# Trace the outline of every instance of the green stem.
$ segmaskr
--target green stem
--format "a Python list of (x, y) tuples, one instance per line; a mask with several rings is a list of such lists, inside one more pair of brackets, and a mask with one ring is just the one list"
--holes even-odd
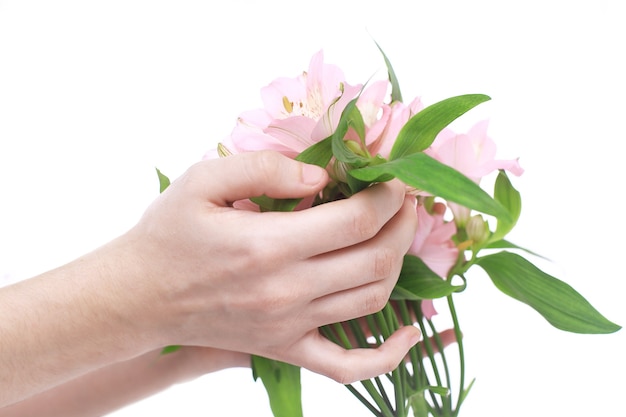
[[(413, 377), (409, 374), (408, 380), (412, 390), (416, 392), (423, 386), (419, 384), (420, 375), (420, 371), (419, 366), (421, 363), (421, 357), (418, 357), (418, 345), (416, 345), (410, 349), (409, 354), (413, 371)], [(403, 300), (398, 302), (398, 304), (402, 320), (405, 325), (412, 325), (413, 323), (406, 301)]]
[(383, 397), (376, 389), (373, 384), (371, 380), (364, 380), (360, 382), (366, 390), (370, 395), (375, 403), (380, 409), (382, 417), (396, 417), (389, 403), (388, 399)]
[(393, 407), (390, 400), (386, 390), (382, 383), (380, 377), (376, 377), (374, 378), (373, 378), (376, 385), (378, 387), (378, 391), (383, 399), (384, 399), (385, 403), (389, 409), (392, 409)]
[(364, 333), (360, 323), (356, 320), (350, 320), (349, 323), (350, 328), (356, 340), (357, 344), (360, 348), (369, 348), (370, 346)]
[[(398, 416), (405, 417), (407, 413), (406, 410), (406, 393), (405, 389), (406, 371), (404, 364), (404, 360), (402, 360), (398, 366), (392, 371), (392, 376), (396, 406), (396, 412)], [(388, 330), (393, 331), (399, 330), (399, 325), (396, 314), (391, 304), (387, 303), (383, 311)]]
[[(440, 336), (431, 319), (427, 321), (432, 332), (432, 339), (434, 340), (441, 359), (444, 370), (444, 374), (446, 382), (446, 386), (449, 392), (451, 391), (451, 380), (447, 358), (445, 352), (444, 346)], [(442, 403), (445, 404), (445, 409), (450, 411), (447, 413), (451, 413), (453, 409), (452, 400), (450, 395), (446, 395), (448, 396), (442, 397)]]
[(377, 417), (384, 417), (384, 415), (357, 390), (354, 386), (350, 385), (345, 385), (348, 390), (367, 408)]
[(429, 358), (433, 371), (436, 381), (437, 385), (441, 386), (442, 382), (440, 377), (440, 373), (437, 365), (432, 344), (426, 328), (423, 322), (423, 316), (421, 313), (421, 309), (418, 303), (415, 309), (418, 314), (418, 324), (423, 335), (423, 345), (426, 352)]
[[(441, 386), (441, 382), (439, 370), (434, 355), (431, 342), (423, 322), (424, 318), (421, 309), (421, 303), (417, 301), (414, 301), (410, 303), (423, 336), (421, 344), (429, 359), (432, 370), (436, 380), (437, 385)], [(433, 392), (429, 390), (429, 394), (435, 410), (437, 410), (437, 414), (441, 416), (442, 404), (439, 403), (438, 398)], [(422, 375), (424, 375), (424, 386), (432, 385), (426, 373), (425, 366), (422, 370)], [(420, 364), (424, 364), (423, 352), (421, 349), (417, 352), (420, 356)]]
[(330, 327), (327, 325), (319, 328), (319, 329), (323, 336), (324, 336), (331, 341), (336, 344), (340, 346), (341, 346), (341, 343)]
[(464, 399), (465, 381), (465, 366), (464, 349), (462, 335), (452, 295), (448, 295), (447, 299), (449, 308), (453, 322), (456, 340), (458, 348), (460, 369), (459, 384), (459, 395), (456, 407), (454, 411), (454, 417), (458, 416), (460, 409), (460, 407)]
[[(360, 394), (357, 396), (362, 403), (368, 408), (374, 412), (379, 417), (395, 417), (391, 411), (391, 407), (383, 387), (379, 382), (378, 386), (382, 391), (382, 395), (370, 381), (360, 381), (369, 395), (380, 408), (381, 411), (376, 410), (375, 407)], [(342, 325), (335, 323), (337, 324), (324, 326), (319, 329), (323, 335), (336, 344), (345, 348), (351, 348), (351, 345)], [(353, 394), (357, 391), (352, 385), (345, 385)], [(361, 336), (365, 338), (360, 327), (357, 322), (357, 326), (360, 331)], [(356, 334), (357, 340), (359, 337)]]
[(387, 326), (386, 318), (384, 313), (384, 309), (374, 314), (374, 317), (378, 326), (380, 329), (384, 340), (388, 339), (390, 337), (391, 333), (391, 332), (388, 325)]
[(342, 346), (347, 349), (352, 349), (352, 345), (347, 335), (343, 326), (339, 323), (336, 323), (332, 325), (335, 332), (339, 337)]
[(375, 338), (377, 346), (378, 346), (382, 343), (381, 336), (382, 331), (379, 329), (373, 316), (372, 315), (368, 315), (365, 319), (368, 326), (373, 337)]

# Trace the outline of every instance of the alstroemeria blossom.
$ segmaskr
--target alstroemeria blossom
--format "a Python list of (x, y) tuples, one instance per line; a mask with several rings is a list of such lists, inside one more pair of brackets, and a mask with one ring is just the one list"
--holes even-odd
[(425, 107), (418, 96), (412, 102), (407, 105), (401, 102), (395, 102), (390, 105), (386, 106), (383, 110), (390, 113), (385, 122), (384, 130), (374, 143), (370, 144), (370, 152), (373, 154), (379, 154), (384, 157), (387, 158), (400, 131), (410, 118)]
[(517, 176), (521, 175), (523, 171), (517, 159), (511, 160), (496, 160), (496, 143), (487, 135), (488, 119), (475, 124), (466, 134), (458, 134), (448, 128), (441, 131), (432, 144), (425, 152), (439, 161), (454, 168), (476, 182), (480, 182), (481, 178), (496, 170), (502, 169), (510, 172)]
[(415, 238), (408, 252), (410, 254), (419, 257), (427, 266), (441, 277), (445, 279), (448, 275), (452, 266), (456, 263), (458, 256), (458, 250), (452, 239), (457, 230), (455, 223), (444, 221), (444, 214), (447, 207), (442, 203), (435, 203), (432, 212), (430, 214), (422, 204), (418, 204), (417, 208), (418, 226)]
[[(330, 181), (315, 195), (300, 200), (294, 210), (301, 210), (347, 198), (376, 183), (393, 179), (404, 180), (407, 194), (416, 196), (417, 228), (399, 277), (400, 282), (383, 308), (374, 314), (320, 327), (320, 334), (346, 349), (364, 349), (401, 339), (395, 338), (395, 332), (413, 320), (420, 323), (424, 338), (421, 344), (411, 340), (411, 351), (392, 373), (393, 392), (389, 394), (381, 384), (363, 384), (364, 391), (357, 396), (376, 416), (387, 417), (431, 412), (433, 416), (457, 415), (467, 389), (462, 368), (456, 384), (449, 377), (447, 368), (438, 368), (434, 354), (456, 341), (461, 367), (464, 362), (463, 338), (453, 301), (459, 287), (453, 282), (460, 278), (466, 285), (465, 274), (475, 265), (519, 294), (517, 298), (535, 308), (557, 327), (578, 332), (612, 332), (620, 328), (602, 317), (592, 308), (587, 308), (587, 318), (580, 313), (586, 309), (576, 293), (556, 279), (550, 279), (512, 251), (494, 252), (490, 239), (501, 238), (511, 229), (501, 226), (508, 207), (513, 222), (520, 203), (514, 198), (499, 208), (500, 195), (517, 196), (511, 183), (503, 182), (485, 195), (480, 183), (485, 176), (502, 169), (518, 177), (524, 172), (517, 160), (496, 159), (496, 145), (487, 133), (488, 121), (479, 122), (463, 134), (441, 127), (451, 118), (490, 98), (482, 93), (453, 97), (423, 111), (423, 105), (419, 97), (405, 103), (395, 97), (401, 97), (398, 81), (387, 57), (382, 53), (388, 70), (386, 80), (370, 80), (365, 85), (348, 83), (339, 67), (324, 62), (323, 51), (318, 51), (311, 59), (307, 70), (292, 78), (279, 77), (261, 89), (262, 108), (241, 112), (232, 133), (205, 155), (205, 159), (252, 151), (273, 150), (300, 161), (326, 166)], [(277, 363), (268, 358), (254, 357), (255, 378), (261, 378), (266, 387), (278, 383), (278, 377), (286, 381), (280, 389), (268, 389), (274, 415), (302, 415), (300, 394), (291, 388), (299, 386), (299, 372), (287, 363)], [(234, 202), (232, 206), (240, 210), (264, 211), (293, 209), (294, 201), (278, 201), (261, 196)], [(441, 331), (431, 319), (438, 313), (433, 299), (416, 300), (428, 294), (445, 299), (454, 327)], [(433, 131), (440, 131), (425, 153), (464, 175), (469, 181), (429, 160), (418, 166), (423, 155), (410, 155), (423, 150)], [(415, 266), (413, 257), (419, 258), (438, 278), (423, 280), (421, 264)], [(485, 212), (499, 220), (495, 235), (490, 228)], [(414, 115), (419, 115), (405, 135), (397, 137)], [(392, 148), (398, 145), (398, 159), (388, 161)], [(436, 391), (431, 388), (431, 373), (439, 383)], [(551, 296), (536, 297), (537, 289), (549, 292)], [(401, 223), (388, 224), (390, 233)], [(489, 249), (490, 255), (478, 256), (483, 249)], [(463, 180), (464, 185), (453, 187), (451, 183)], [(453, 201), (462, 201), (470, 207), (461, 206)], [(363, 299), (364, 308), (372, 300)], [(521, 274), (525, 280), (514, 280)]]
[[(484, 120), (476, 124), (466, 134), (458, 134), (448, 128), (441, 131), (432, 144), (425, 152), (440, 162), (454, 168), (478, 184), (483, 177), (497, 170), (505, 170), (517, 176), (522, 175), (523, 171), (517, 159), (509, 160), (502, 160), (496, 159), (496, 143), (487, 135), (488, 121)], [(448, 205), (454, 215), (455, 222), (459, 225), (464, 225), (470, 217), (472, 210), (449, 201)]]
[[(444, 222), (445, 205), (441, 203), (435, 203), (433, 207), (433, 214), (429, 213), (422, 204), (417, 205), (418, 227), (415, 238), (408, 252), (410, 254), (418, 257), (432, 270), (439, 275), (442, 279), (446, 279), (452, 267), (456, 262), (459, 254), (458, 250), (452, 239), (456, 232), (456, 227), (454, 223)], [(421, 305), (422, 312), (427, 319), (431, 319), (437, 313), (432, 300), (422, 300)]]
[(342, 112), (349, 101), (356, 97), (361, 89), (360, 85), (353, 86), (346, 82), (343, 71), (334, 65), (324, 63), (322, 50), (312, 57), (307, 71), (294, 78), (280, 77), (260, 90), (264, 108), (244, 112), (239, 116), (237, 125), (230, 136), (236, 152), (270, 149), (278, 151), (289, 156), (294, 156), (316, 143), (331, 135), (336, 128)]

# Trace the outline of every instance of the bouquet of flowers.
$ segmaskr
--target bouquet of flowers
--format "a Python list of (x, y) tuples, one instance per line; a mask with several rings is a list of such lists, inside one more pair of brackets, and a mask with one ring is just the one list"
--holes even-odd
[[(481, 120), (465, 133), (455, 133), (447, 125), (490, 97), (482, 94), (459, 95), (425, 106), (418, 97), (405, 104), (390, 60), (379, 47), (387, 69), (387, 78), (363, 85), (349, 84), (338, 67), (324, 62), (322, 50), (313, 55), (307, 71), (293, 78), (278, 78), (261, 90), (264, 108), (241, 113), (232, 134), (207, 158), (265, 149), (275, 150), (300, 161), (326, 168), (332, 180), (316, 198), (301, 200), (275, 200), (264, 196), (235, 203), (241, 209), (265, 211), (285, 211), (305, 208), (348, 197), (373, 184), (397, 178), (405, 184), (407, 192), (417, 196), (418, 230), (390, 299), (382, 311), (366, 317), (325, 326), (319, 330), (328, 338), (346, 348), (368, 348), (377, 346), (402, 325), (416, 325), (422, 330), (423, 340), (413, 347), (405, 360), (391, 373), (346, 387), (376, 416), (456, 416), (472, 385), (466, 381), (463, 341), (454, 298), (466, 288), (466, 273), (473, 267), (482, 268), (499, 290), (533, 308), (557, 329), (579, 333), (613, 333), (621, 328), (605, 318), (582, 296), (569, 285), (537, 268), (527, 257), (533, 253), (506, 240), (521, 213), (521, 197), (508, 176), (521, 176), (523, 170), (517, 160), (496, 160), (496, 145), (487, 133), (488, 123)], [(261, 379), (268, 393), (272, 410), (276, 417), (302, 417), (300, 369), (292, 365), (260, 357), (253, 357), (253, 376)], [(435, 299), (441, 299), (448, 307), (452, 328), (439, 330), (433, 321)], [(493, 190), (484, 190), (480, 180), (494, 174)], [(452, 371), (448, 353), (454, 344), (458, 369)], [(167, 178), (159, 172), (162, 191), (167, 185)]]

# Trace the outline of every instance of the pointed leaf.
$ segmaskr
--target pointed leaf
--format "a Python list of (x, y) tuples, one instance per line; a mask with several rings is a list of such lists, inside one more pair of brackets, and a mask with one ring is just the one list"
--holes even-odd
[(303, 417), (301, 391), (300, 368), (290, 364), (252, 355), (252, 361), (253, 375), (254, 379), (261, 378), (267, 392), (274, 417)]
[(181, 349), (183, 347), (180, 345), (171, 345), (165, 347), (161, 350), (161, 354), (164, 355), (168, 354), (173, 353)]
[(383, 56), (387, 68), (388, 74), (388, 78), (392, 87), (391, 96), (391, 102), (401, 102), (403, 101), (397, 77), (389, 59), (382, 49), (380, 45), (376, 42), (375, 43), (377, 47)]
[(490, 242), (483, 249), (513, 249), (520, 250), (537, 257), (548, 260), (548, 258), (526, 248), (522, 247), (504, 239), (501, 239), (496, 241)]
[[(319, 166), (325, 169), (332, 158), (332, 135), (325, 139), (309, 147), (299, 154), (295, 159), (302, 162)], [(298, 204), (303, 199), (274, 199), (264, 195), (256, 197), (250, 199), (260, 207), (261, 211), (280, 211), (284, 212), (293, 211)]]
[(332, 136), (331, 136), (309, 147), (299, 154), (295, 159), (298, 161), (319, 166), (325, 168), (332, 158)]
[(434, 299), (444, 297), (462, 289), (462, 286), (453, 285), (448, 281), (443, 279), (433, 271), (418, 257), (411, 255), (405, 255), (399, 278), (391, 295), (391, 299), (402, 300)]
[(156, 169), (157, 174), (159, 181), (159, 190), (161, 194), (170, 184), (170, 179), (166, 176), (157, 168)]
[(497, 225), (495, 233), (491, 236), (490, 241), (495, 241), (500, 240), (506, 236), (514, 227), (521, 213), (521, 195), (513, 186), (505, 172), (502, 169), (499, 173), (494, 186), (494, 199), (500, 203), (510, 213), (511, 217), (510, 221), (503, 219), (498, 219)]
[(392, 176), (398, 178), (406, 184), (444, 199), (493, 216), (511, 221), (509, 212), (497, 202), (477, 184), (453, 168), (439, 162), (427, 155), (420, 152), (378, 165), (365, 167), (350, 171), (350, 175), (363, 181), (377, 181)]
[(357, 193), (365, 189), (370, 185), (371, 185), (371, 182), (367, 181), (362, 181), (353, 177), (354, 176), (348, 175), (347, 176), (347, 182), (351, 193), (350, 195), (356, 194)]
[(481, 94), (469, 94), (448, 98), (427, 107), (420, 111), (410, 118), (400, 131), (395, 141), (388, 159), (392, 160), (424, 150), (430, 146), (439, 132), (460, 116), (479, 104), (485, 102), (491, 98)]
[(478, 258), (476, 264), (484, 269), (498, 289), (510, 296), (532, 307), (555, 327), (569, 332), (593, 334), (606, 333), (613, 333), (621, 328), (604, 317), (580, 294), (567, 284), (543, 272), (523, 257), (506, 251)]
[(348, 103), (342, 113), (336, 129), (332, 136), (332, 151), (337, 160), (359, 167), (366, 166), (370, 159), (357, 154), (348, 147), (344, 139), (350, 127), (354, 128), (360, 138), (364, 138), (365, 132), (365, 125), (361, 114), (356, 105), (356, 97)]
[(302, 199), (277, 199), (262, 195), (263, 196), (253, 197), (249, 199), (259, 206), (262, 212), (277, 211), (284, 212), (293, 211)]

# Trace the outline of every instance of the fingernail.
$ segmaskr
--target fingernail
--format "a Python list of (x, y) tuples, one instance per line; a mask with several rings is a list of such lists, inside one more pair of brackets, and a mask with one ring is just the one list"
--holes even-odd
[(416, 328), (415, 328), (416, 330), (409, 340), (410, 345), (413, 346), (417, 344), (420, 341), (421, 337), (421, 332)]
[(302, 180), (304, 184), (311, 185), (316, 185), (320, 183), (325, 175), (325, 170), (315, 165), (308, 164), (304, 164), (302, 168)]

